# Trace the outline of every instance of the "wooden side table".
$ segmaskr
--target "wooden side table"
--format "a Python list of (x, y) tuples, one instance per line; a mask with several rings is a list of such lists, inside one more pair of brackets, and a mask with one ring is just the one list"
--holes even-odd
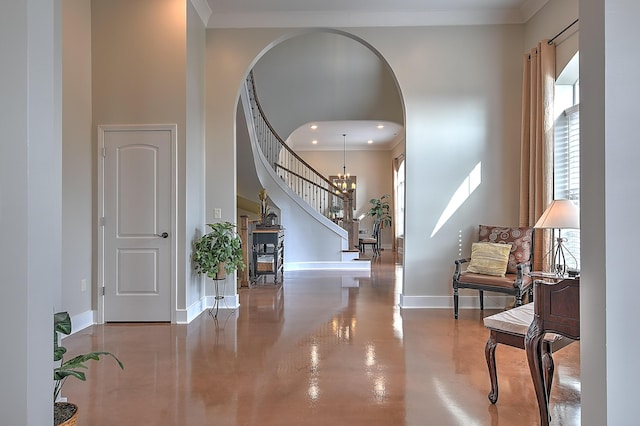
[(549, 406), (549, 395), (550, 391), (549, 380), (545, 376), (545, 366), (543, 345), (546, 332), (555, 333), (574, 340), (580, 340), (580, 309), (579, 278), (566, 278), (554, 282), (534, 281), (534, 317), (525, 337), (525, 348), (539, 408), (541, 426), (548, 426), (550, 421)]

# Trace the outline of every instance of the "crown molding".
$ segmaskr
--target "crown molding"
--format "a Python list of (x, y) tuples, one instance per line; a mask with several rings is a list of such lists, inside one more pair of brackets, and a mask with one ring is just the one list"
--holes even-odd
[[(399, 27), (422, 26), (477, 25), (508, 24), (523, 24), (523, 8), (483, 10), (437, 10), (425, 12), (405, 11), (370, 12), (364, 11), (282, 12), (238, 13), (213, 13), (209, 19), (207, 28), (307, 28), (330, 27), (338, 28), (361, 27)], [(526, 5), (526, 10), (537, 10), (549, 0), (529, 0)]]
[(196, 11), (200, 17), (205, 26), (207, 26), (209, 20), (213, 12), (208, 3), (207, 0), (190, 0)]

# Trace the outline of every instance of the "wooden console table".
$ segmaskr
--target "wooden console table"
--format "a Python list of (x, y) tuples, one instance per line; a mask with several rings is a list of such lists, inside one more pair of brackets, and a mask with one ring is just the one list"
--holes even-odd
[(258, 276), (263, 275), (274, 275), (274, 283), (278, 283), (279, 279), (282, 275), (284, 260), (284, 230), (280, 228), (271, 229), (257, 228), (252, 231), (253, 239), (253, 257), (252, 261), (253, 269), (253, 280), (257, 280)]
[(550, 387), (548, 382), (547, 373), (548, 366), (544, 360), (545, 354), (543, 347), (545, 334), (549, 332), (558, 334), (574, 340), (580, 340), (580, 305), (579, 278), (573, 279), (564, 279), (556, 283), (550, 283), (539, 281), (534, 281), (534, 318), (525, 337), (525, 348), (539, 408), (541, 426), (548, 426), (550, 422), (549, 405), (549, 399)]

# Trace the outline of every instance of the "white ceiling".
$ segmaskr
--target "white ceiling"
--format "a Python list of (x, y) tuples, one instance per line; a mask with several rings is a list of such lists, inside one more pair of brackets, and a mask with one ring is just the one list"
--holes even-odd
[(192, 0), (209, 28), (286, 27), (342, 27), (387, 26), (460, 25), (514, 23), (525, 22), (550, 0)]
[[(398, 138), (403, 130), (402, 126), (396, 123), (384, 121), (349, 120), (351, 121), (328, 121), (308, 123), (295, 130), (287, 140), (287, 144), (295, 151), (309, 151), (344, 150), (346, 141), (346, 150), (389, 150), (398, 142)], [(317, 125), (317, 129), (310, 128), (312, 124)], [(379, 125), (384, 126), (379, 129)], [(314, 139), (317, 143), (313, 144)]]

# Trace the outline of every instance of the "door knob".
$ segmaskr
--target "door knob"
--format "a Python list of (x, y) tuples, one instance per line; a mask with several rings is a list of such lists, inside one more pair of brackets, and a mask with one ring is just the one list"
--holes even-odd
[(155, 234), (155, 236), (163, 238), (168, 238), (168, 233), (166, 232), (161, 233), (163, 234)]

